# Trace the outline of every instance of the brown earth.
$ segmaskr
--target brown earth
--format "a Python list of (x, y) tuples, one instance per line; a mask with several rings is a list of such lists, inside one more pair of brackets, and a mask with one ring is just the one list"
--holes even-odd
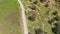
[(20, 34), (20, 28), (19, 30), (20, 26), (20, 21), (19, 20), (20, 16), (19, 18), (19, 12), (18, 11), (16, 12), (6, 16), (4, 20), (0, 22), (0, 34)]

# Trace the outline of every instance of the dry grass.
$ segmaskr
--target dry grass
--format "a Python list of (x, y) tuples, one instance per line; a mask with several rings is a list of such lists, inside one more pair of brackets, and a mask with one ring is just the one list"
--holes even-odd
[(20, 19), (19, 14), (19, 12), (18, 11), (16, 12), (6, 16), (4, 20), (0, 22), (0, 30), (2, 33), (0, 34), (20, 34), (20, 30), (21, 32), (20, 27), (20, 22), (19, 17)]

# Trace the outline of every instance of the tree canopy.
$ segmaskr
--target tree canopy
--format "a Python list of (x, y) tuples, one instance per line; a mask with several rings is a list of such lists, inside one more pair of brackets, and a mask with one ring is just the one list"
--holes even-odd
[(55, 27), (51, 29), (53, 30), (52, 31), (56, 34), (60, 34), (60, 22), (56, 22), (58, 23), (55, 23)]

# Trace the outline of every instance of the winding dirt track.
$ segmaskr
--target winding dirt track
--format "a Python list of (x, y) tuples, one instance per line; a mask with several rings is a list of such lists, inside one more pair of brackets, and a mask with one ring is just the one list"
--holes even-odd
[(20, 7), (22, 10), (22, 18), (24, 30), (24, 34), (28, 34), (28, 29), (26, 21), (25, 12), (24, 6), (23, 5), (21, 1), (22, 0), (18, 0), (18, 1), (20, 5), (19, 9)]

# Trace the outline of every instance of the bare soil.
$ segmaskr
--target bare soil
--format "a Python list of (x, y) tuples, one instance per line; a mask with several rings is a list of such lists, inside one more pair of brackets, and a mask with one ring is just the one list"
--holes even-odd
[(0, 34), (20, 34), (20, 28), (19, 30), (20, 26), (20, 21), (19, 20), (20, 16), (19, 18), (19, 12), (18, 11), (16, 12), (6, 16), (4, 20), (0, 22)]

